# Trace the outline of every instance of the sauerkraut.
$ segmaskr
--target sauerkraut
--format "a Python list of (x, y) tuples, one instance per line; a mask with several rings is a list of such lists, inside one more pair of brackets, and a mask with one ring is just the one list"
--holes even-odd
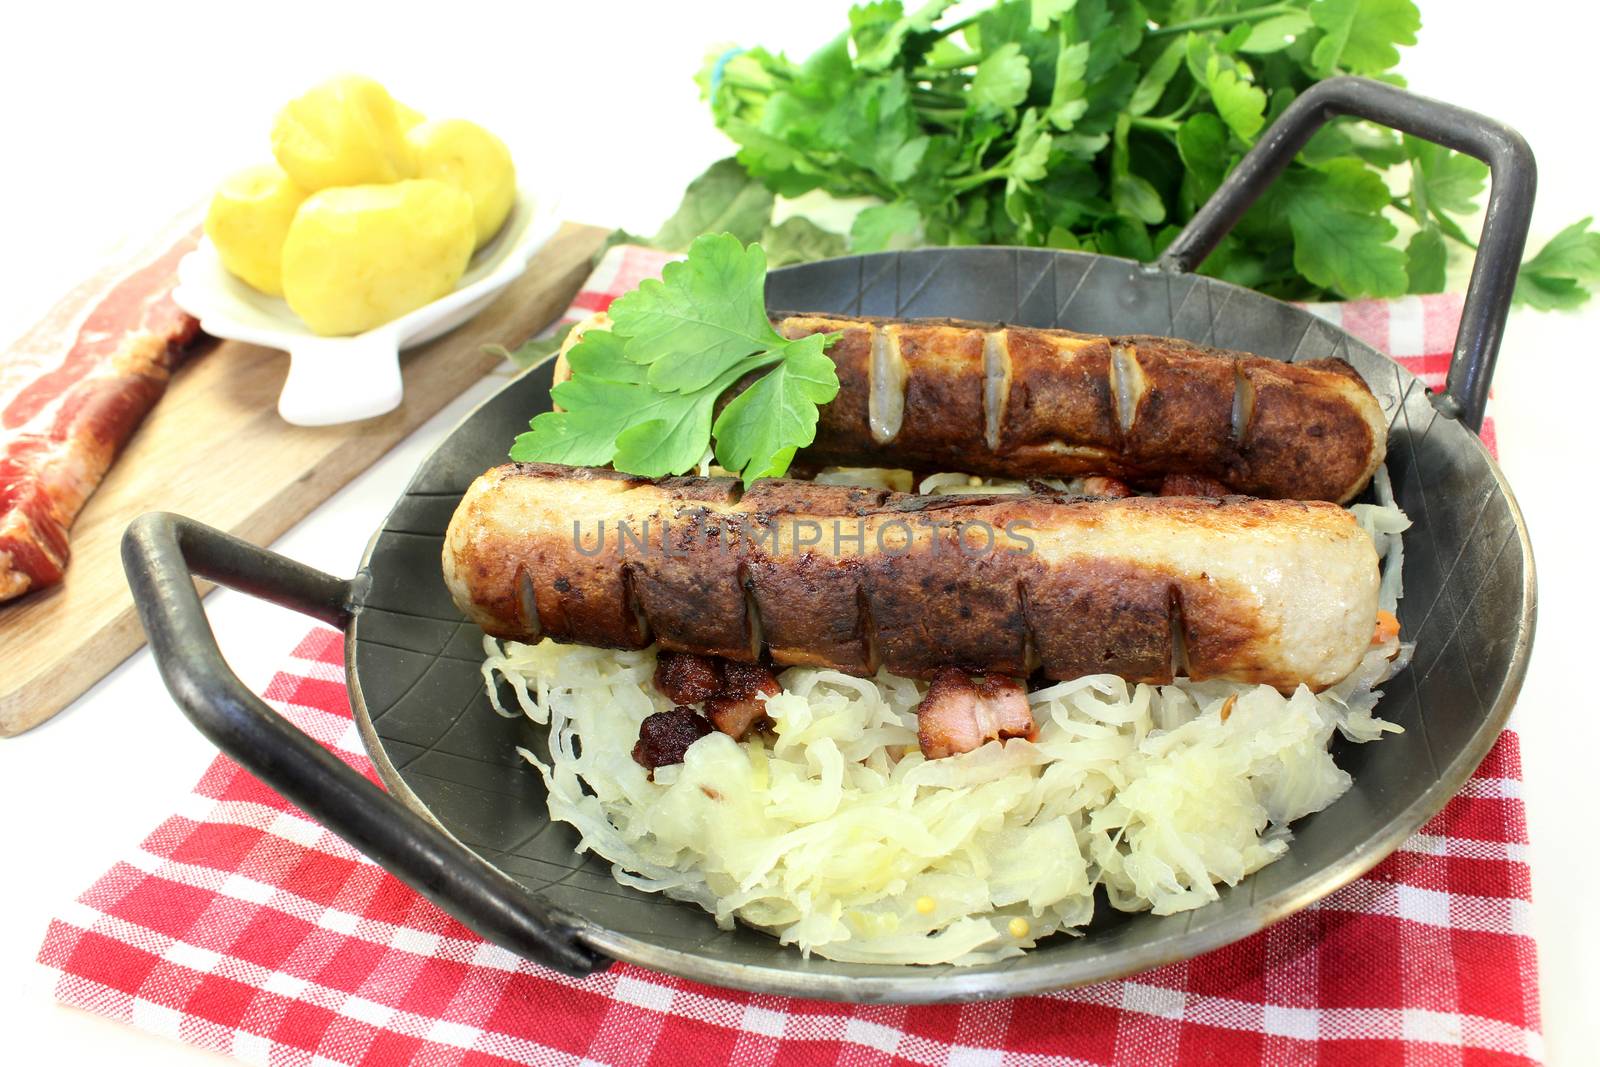
[[(485, 678), (495, 710), (548, 726), (548, 753), (520, 750), (545, 781), (550, 816), (577, 829), (578, 845), (608, 860), (619, 883), (699, 904), (724, 928), (741, 919), (806, 952), (849, 962), (974, 964), (1002, 959), (1091, 921), (1098, 886), (1115, 908), (1169, 914), (1202, 906), (1287, 850), (1291, 821), (1332, 804), (1351, 784), (1328, 750), (1333, 732), (1360, 743), (1400, 728), (1375, 716), (1379, 685), (1409, 660), (1409, 645), (1376, 645), (1347, 679), (1317, 695), (1303, 687), (1287, 698), (1270, 687), (1216, 681), (1152, 686), (1101, 674), (1048, 685), (1028, 694), (1039, 736), (987, 744), (967, 754), (929, 761), (918, 750), (915, 710), (925, 685), (884, 673), (867, 680), (826, 669), (790, 668), (778, 676), (784, 691), (766, 701), (772, 734), (741, 743), (715, 731), (691, 745), (682, 764), (656, 769), (653, 782), (630, 755), (643, 717), (672, 706), (652, 685), (655, 651), (617, 651), (547, 642), (529, 645), (485, 639)], [(1395, 506), (1384, 475), (1377, 503), (1353, 509), (1383, 556), (1388, 611), (1399, 596), (1400, 533), (1409, 523)], [(970, 490), (965, 475), (936, 475), (919, 487), (925, 492)], [(823, 478), (882, 485), (883, 472), (837, 472)]]

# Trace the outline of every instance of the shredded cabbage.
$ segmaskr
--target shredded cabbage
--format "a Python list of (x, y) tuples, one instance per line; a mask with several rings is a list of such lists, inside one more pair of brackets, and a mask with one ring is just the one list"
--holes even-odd
[[(1333, 803), (1351, 784), (1327, 749), (1334, 730), (1359, 743), (1400, 728), (1374, 716), (1379, 684), (1408, 662), (1411, 645), (1375, 645), (1350, 677), (1320, 694), (1217, 681), (1152, 686), (1099, 675), (1056, 683), (1028, 694), (1039, 732), (1036, 739), (993, 742), (969, 753), (929, 762), (918, 751), (915, 711), (925, 686), (887, 673), (865, 680), (827, 669), (791, 668), (779, 676), (783, 691), (766, 702), (774, 734), (741, 744), (715, 731), (691, 745), (682, 764), (656, 769), (653, 782), (630, 756), (642, 718), (671, 705), (651, 684), (656, 653), (567, 645), (485, 640), (484, 675), (495, 710), (548, 726), (548, 754), (519, 750), (545, 780), (550, 815), (579, 831), (578, 849), (606, 858), (622, 884), (696, 903), (728, 928), (738, 919), (771, 932), (782, 942), (838, 961), (977, 964), (1016, 956), (1051, 934), (1074, 931), (1091, 920), (1097, 885), (1116, 908), (1169, 914), (1202, 906), (1288, 850), (1290, 822)], [(1399, 596), (1400, 533), (1409, 523), (1396, 507), (1384, 472), (1376, 505), (1356, 505), (1357, 520), (1373, 534)], [(922, 491), (967, 485), (965, 474), (926, 479)]]
[(1374, 504), (1355, 504), (1349, 509), (1363, 529), (1373, 537), (1378, 554), (1382, 562), (1382, 578), (1379, 591), (1379, 609), (1393, 613), (1402, 595), (1401, 578), (1403, 562), (1402, 533), (1411, 526), (1411, 520), (1397, 507), (1386, 465), (1380, 465), (1373, 479), (1374, 493), (1378, 502)]

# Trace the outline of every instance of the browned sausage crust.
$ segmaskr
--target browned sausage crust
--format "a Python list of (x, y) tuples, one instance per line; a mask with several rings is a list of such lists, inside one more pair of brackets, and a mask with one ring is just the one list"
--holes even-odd
[(1061, 495), (931, 497), (789, 480), (760, 480), (743, 493), (732, 479), (675, 478), (656, 482), (598, 469), (515, 463), (490, 470), (468, 489), (447, 531), (443, 559), (446, 581), (458, 606), (491, 636), (528, 641), (544, 637), (610, 647), (659, 647), (754, 663), (764, 650), (777, 665), (827, 666), (866, 676), (880, 670), (926, 678), (942, 667), (1058, 679), (1105, 672), (1140, 681), (1165, 682), (1178, 670), (1192, 677), (1323, 687), (1347, 675), (1368, 647), (1376, 608), (1378, 569), (1372, 542), (1342, 508), (1319, 502), (1178, 498), (1085, 499)]
[(1292, 364), (1173, 339), (1147, 336), (1101, 337), (1062, 331), (986, 325), (951, 320), (903, 321), (796, 314), (775, 323), (786, 338), (837, 331), (843, 335), (828, 351), (839, 370), (841, 393), (821, 413), (816, 439), (800, 456), (809, 463), (951, 470), (1013, 477), (1103, 474), (1148, 481), (1174, 472), (1215, 478), (1237, 493), (1272, 498), (1348, 501), (1363, 489), (1385, 455), (1387, 426), (1378, 403), (1358, 373), (1342, 360), (1324, 359)]

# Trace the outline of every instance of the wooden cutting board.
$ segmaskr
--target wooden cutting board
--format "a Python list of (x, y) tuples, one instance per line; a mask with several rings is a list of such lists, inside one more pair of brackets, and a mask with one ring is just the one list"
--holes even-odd
[(453, 332), (402, 357), (406, 396), (398, 410), (365, 422), (325, 427), (298, 427), (284, 423), (275, 409), (288, 362), (282, 353), (232, 341), (217, 342), (186, 363), (81, 513), (71, 531), (71, 560), (64, 583), (0, 606), (0, 737), (19, 734), (60, 710), (145, 643), (120, 563), (120, 538), (130, 520), (148, 510), (175, 511), (258, 544), (270, 543), (500, 362), (483, 351), (484, 344), (516, 345), (554, 320), (569, 305), (608, 230), (569, 222), (532, 260), (526, 273), (483, 313)]

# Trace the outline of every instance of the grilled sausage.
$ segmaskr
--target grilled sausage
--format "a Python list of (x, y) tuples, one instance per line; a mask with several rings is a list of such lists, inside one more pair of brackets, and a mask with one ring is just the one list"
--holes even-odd
[(602, 469), (514, 463), (488, 471), (467, 490), (447, 530), (442, 560), (446, 582), (459, 609), (492, 636), (531, 642), (543, 637), (615, 648), (659, 647), (755, 663), (764, 649), (775, 665), (824, 665), (868, 677), (880, 669), (924, 679), (945, 666), (1024, 678), (1037, 670), (1054, 680), (1108, 672), (1136, 681), (1167, 682), (1175, 675), (1324, 688), (1353, 669), (1369, 644), (1377, 605), (1378, 569), (1374, 546), (1348, 513), (1333, 504), (1229, 498), (1082, 499), (1060, 494), (931, 497), (789, 480), (762, 480), (743, 492), (732, 479), (675, 478), (652, 481)]
[[(827, 350), (837, 369), (841, 391), (821, 410), (815, 439), (796, 459), (811, 465), (891, 466), (1021, 478), (1099, 474), (1154, 484), (1171, 472), (1219, 480), (1232, 492), (1268, 498), (1349, 501), (1365, 487), (1386, 453), (1387, 424), (1377, 401), (1358, 373), (1347, 362), (1329, 358), (1293, 363), (1150, 336), (1104, 337), (1050, 330), (945, 321), (890, 320), (797, 315), (773, 323), (786, 338), (838, 331), (842, 336)], [(596, 317), (582, 327), (608, 328), (608, 320)], [(556, 381), (567, 374), (564, 362), (557, 362)]]

